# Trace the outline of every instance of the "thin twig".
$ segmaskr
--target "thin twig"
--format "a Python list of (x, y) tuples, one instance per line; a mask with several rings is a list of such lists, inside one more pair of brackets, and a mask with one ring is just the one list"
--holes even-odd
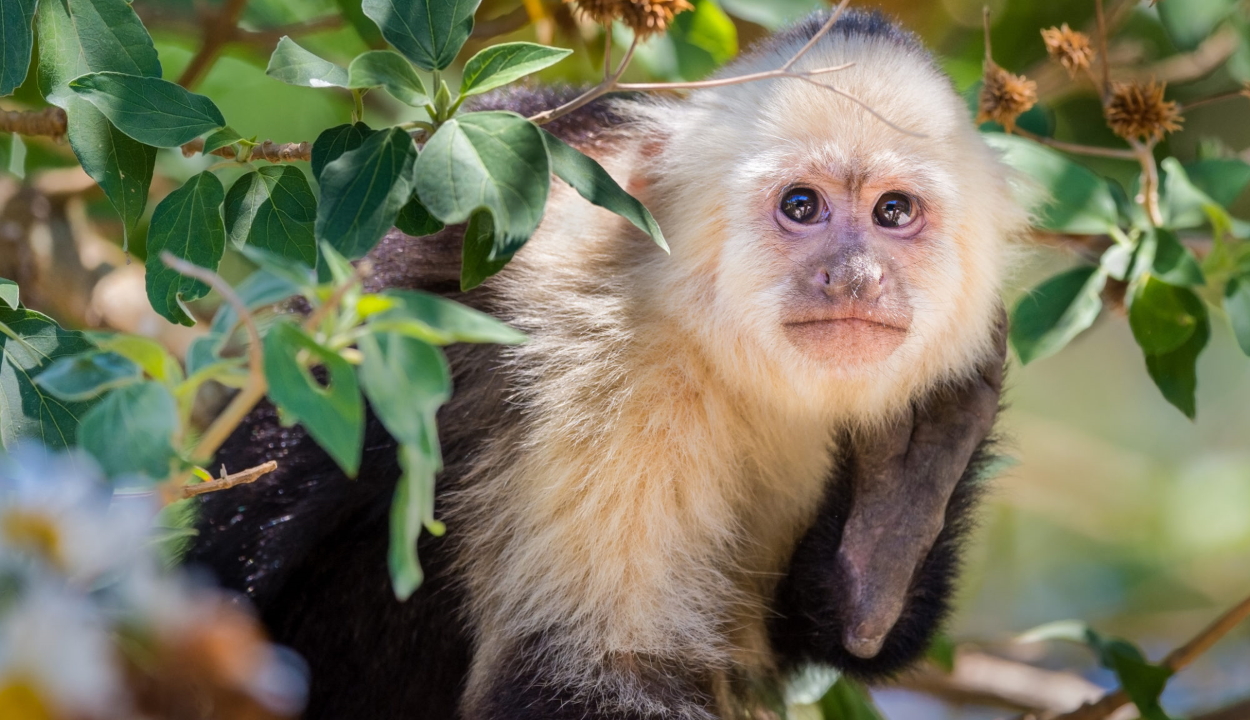
[(200, 48), (184, 70), (177, 83), (186, 88), (190, 88), (197, 84), (204, 74), (216, 59), (222, 48), (236, 37), (238, 22), (249, 0), (226, 0), (225, 4), (215, 18), (206, 25), (204, 38)]
[(618, 83), (614, 89), (626, 91), (685, 90), (721, 87), (776, 78), (789, 78), (804, 79), (814, 76), (844, 70), (854, 66), (853, 61), (841, 65), (828, 67), (810, 71), (794, 72), (783, 69), (765, 71), (732, 77), (701, 81), (645, 83)]
[(888, 120), (872, 107), (854, 95), (837, 87), (818, 82), (810, 77), (800, 74), (793, 77), (831, 91), (857, 104), (874, 117), (887, 126), (900, 133), (917, 138), (927, 138), (926, 134), (905, 129)]
[(1132, 161), (1138, 161), (1138, 155), (1131, 150), (1111, 148), (1070, 143), (1039, 135), (1023, 129), (1017, 126), (1013, 131), (1014, 133), (1059, 150), (1070, 153)]
[[(1239, 624), (1250, 617), (1250, 597), (1248, 597), (1222, 615), (1187, 642), (1169, 653), (1160, 664), (1173, 672), (1182, 670)], [(1056, 716), (1051, 720), (1103, 720), (1131, 700), (1122, 687), (1108, 693), (1095, 703), (1085, 705), (1068, 713)]]
[(1238, 90), (1201, 99), (1180, 105), (1180, 111), (1185, 112), (1205, 105), (1212, 104), (1235, 98), (1250, 98), (1245, 89)]
[[(301, 161), (311, 161), (312, 144), (307, 142), (275, 143), (270, 140), (266, 140), (262, 143), (251, 147), (247, 157), (239, 161), (244, 162), (263, 160), (274, 163)], [(203, 139), (195, 139), (181, 146), (181, 150), (184, 157), (190, 157), (203, 151), (205, 143)], [(238, 154), (234, 145), (227, 145), (211, 152), (210, 154), (229, 159), (237, 159)]]
[(221, 294), (224, 300), (234, 308), (240, 320), (246, 327), (249, 337), (248, 359), (249, 375), (244, 387), (212, 423), (191, 452), (191, 460), (210, 459), (252, 409), (266, 395), (267, 385), (264, 373), (262, 347), (259, 331), (247, 306), (223, 278), (213, 272), (176, 257), (166, 250), (160, 254), (164, 264), (182, 274), (202, 281)]
[(1159, 200), (1159, 174), (1153, 151), (1156, 141), (1144, 143), (1136, 139), (1130, 139), (1130, 143), (1142, 168), (1142, 179), (1139, 202), (1143, 206), (1152, 225), (1160, 227), (1163, 223)]
[(811, 39), (783, 65), (781, 70), (787, 71), (826, 35), (833, 27), (849, 3), (849, 0), (842, 0), (826, 22)]
[(626, 70), (638, 46), (638, 40), (636, 36), (621, 61), (617, 69), (611, 76), (572, 100), (556, 108), (541, 112), (529, 118), (533, 123), (541, 125), (574, 111), (603, 95), (612, 91), (616, 83)]
[(274, 471), (278, 468), (278, 463), (272, 460), (260, 465), (237, 473), (226, 475), (223, 468), (222, 476), (216, 480), (190, 485), (183, 486), (180, 490), (181, 497), (185, 499), (204, 494), (227, 489), (243, 484), (254, 482), (261, 477)]
[(1110, 97), (1110, 60), (1108, 50), (1108, 33), (1103, 4), (1103, 0), (1095, 0), (1097, 27), (1097, 34), (1099, 45), (1100, 64), (1102, 73), (1102, 84), (1100, 96), (1105, 105)]

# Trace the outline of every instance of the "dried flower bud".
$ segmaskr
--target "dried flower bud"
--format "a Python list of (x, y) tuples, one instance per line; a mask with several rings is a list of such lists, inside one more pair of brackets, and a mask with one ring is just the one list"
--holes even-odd
[(641, 39), (665, 31), (676, 15), (694, 7), (686, 0), (564, 0), (574, 3), (583, 14), (595, 22), (606, 24), (618, 19), (628, 27)]
[(1108, 125), (1118, 135), (1126, 139), (1159, 140), (1165, 133), (1179, 130), (1183, 121), (1176, 102), (1163, 100), (1167, 83), (1158, 83), (1153, 80), (1145, 83), (1138, 81), (1112, 83), (1112, 96), (1105, 110)]
[(991, 60), (987, 59), (984, 66), (983, 83), (979, 97), (978, 123), (993, 121), (1002, 125), (1009, 131), (1014, 130), (1016, 118), (1033, 107), (1037, 100), (1036, 83), (1022, 76), (1012, 74), (999, 66)]
[(1061, 27), (1055, 27), (1041, 30), (1041, 34), (1050, 57), (1060, 63), (1068, 72), (1069, 76), (1074, 78), (1078, 71), (1090, 69), (1094, 54), (1089, 37), (1081, 32), (1072, 30), (1065, 22)]

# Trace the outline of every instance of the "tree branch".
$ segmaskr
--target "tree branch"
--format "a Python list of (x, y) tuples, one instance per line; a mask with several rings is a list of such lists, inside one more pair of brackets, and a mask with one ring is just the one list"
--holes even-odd
[(1124, 160), (1135, 161), (1139, 159), (1137, 154), (1131, 150), (1110, 148), (1070, 143), (1038, 135), (1024, 129), (1017, 127), (1012, 130), (1016, 134), (1065, 152)]
[[(263, 143), (251, 147), (247, 157), (239, 160), (241, 162), (264, 160), (273, 163), (301, 161), (311, 161), (311, 143), (305, 142), (279, 144), (266, 139)], [(181, 150), (184, 157), (190, 157), (197, 153), (202, 152), (204, 147), (204, 139), (197, 139), (181, 146)], [(210, 154), (229, 159), (239, 159), (234, 145), (229, 145), (214, 150)]]
[(216, 59), (222, 48), (236, 37), (238, 22), (249, 0), (226, 0), (225, 4), (215, 18), (206, 24), (204, 37), (201, 47), (184, 70), (176, 83), (188, 89), (196, 85)]
[(180, 490), (181, 497), (185, 499), (212, 492), (228, 489), (241, 484), (251, 483), (263, 476), (274, 471), (278, 468), (278, 463), (271, 460), (259, 466), (236, 473), (227, 475), (223, 466), (221, 477), (215, 480), (196, 484), (183, 486)]
[(55, 138), (63, 137), (67, 130), (67, 118), (64, 110), (58, 107), (49, 107), (41, 110), (21, 111), (0, 111), (0, 132), (14, 133), (26, 136), (43, 136)]

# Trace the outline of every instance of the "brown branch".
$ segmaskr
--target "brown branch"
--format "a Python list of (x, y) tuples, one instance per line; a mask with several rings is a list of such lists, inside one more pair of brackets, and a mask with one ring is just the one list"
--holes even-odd
[(226, 475), (223, 466), (222, 476), (215, 480), (192, 485), (185, 485), (180, 490), (181, 497), (185, 499), (204, 494), (227, 489), (243, 484), (251, 483), (263, 476), (274, 471), (278, 468), (277, 462), (272, 460), (260, 465), (237, 473)]
[[(247, 157), (240, 160), (240, 162), (263, 160), (273, 163), (301, 161), (311, 161), (311, 143), (306, 142), (278, 144), (266, 139), (263, 143), (251, 147)], [(204, 139), (197, 139), (181, 146), (181, 150), (184, 157), (190, 157), (197, 153), (202, 152), (204, 147)], [(238, 159), (238, 154), (234, 145), (229, 145), (214, 150), (210, 154), (229, 159)]]
[(1157, 164), (1153, 152), (1156, 140), (1145, 143), (1131, 138), (1130, 143), (1142, 168), (1141, 198), (1140, 203), (1146, 212), (1151, 224), (1157, 227), (1163, 225), (1163, 220), (1160, 205), (1159, 191), (1160, 181)]
[(67, 118), (64, 110), (58, 107), (49, 107), (41, 110), (21, 111), (0, 111), (0, 132), (14, 133), (26, 136), (45, 136), (55, 138), (63, 137), (66, 133), (67, 127)]
[(1100, 687), (1075, 674), (1049, 670), (979, 652), (959, 650), (952, 673), (946, 673), (933, 668), (925, 668), (900, 678), (889, 686), (926, 694), (954, 704), (972, 704), (1033, 713), (1061, 712), (1099, 697), (1102, 692)]
[(1226, 707), (1191, 716), (1190, 720), (1245, 720), (1250, 717), (1250, 699), (1246, 699)]
[(203, 41), (199, 50), (184, 70), (177, 83), (187, 89), (196, 85), (216, 59), (222, 48), (236, 38), (238, 22), (249, 0), (227, 0), (215, 18), (206, 23)]
[(1138, 155), (1132, 150), (1109, 148), (1070, 143), (1039, 135), (1017, 127), (1012, 130), (1016, 134), (1065, 152), (1132, 161), (1138, 160)]
[[(1173, 672), (1180, 671), (1209, 649), (1235, 627), (1250, 616), (1250, 597), (1248, 597), (1222, 615), (1183, 645), (1175, 649), (1166, 656), (1160, 664)], [(1052, 720), (1101, 720), (1109, 716), (1121, 707), (1130, 702), (1128, 695), (1121, 687), (1108, 693), (1095, 703), (1084, 705), (1073, 711), (1053, 717)]]
[(1218, 103), (1227, 100), (1237, 98), (1245, 98), (1250, 99), (1250, 94), (1244, 89), (1240, 89), (1235, 91), (1224, 93), (1179, 105), (1181, 112), (1186, 112), (1195, 108), (1210, 104)]

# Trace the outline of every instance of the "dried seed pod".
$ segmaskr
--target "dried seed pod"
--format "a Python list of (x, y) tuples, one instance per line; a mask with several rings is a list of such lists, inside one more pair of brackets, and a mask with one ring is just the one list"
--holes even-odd
[(1165, 133), (1179, 130), (1183, 121), (1176, 102), (1163, 100), (1167, 83), (1158, 83), (1153, 79), (1147, 82), (1136, 81), (1112, 83), (1112, 94), (1104, 112), (1109, 126), (1119, 136), (1126, 139), (1159, 140)]
[(664, 32), (677, 14), (694, 8), (687, 0), (564, 0), (574, 4), (580, 12), (595, 22), (606, 24), (618, 19), (633, 31), (638, 38), (644, 39), (654, 34)]
[(986, 58), (983, 75), (983, 84), (980, 92), (977, 122), (994, 121), (1004, 126), (1009, 132), (1014, 129), (1016, 119), (1035, 105), (1037, 100), (1036, 83), (1022, 76), (1011, 73), (1002, 68), (991, 60)]
[(1088, 36), (1082, 32), (1071, 30), (1066, 22), (1061, 26), (1041, 30), (1041, 34), (1050, 57), (1058, 62), (1067, 70), (1070, 77), (1074, 78), (1079, 71), (1090, 69), (1095, 53)]

